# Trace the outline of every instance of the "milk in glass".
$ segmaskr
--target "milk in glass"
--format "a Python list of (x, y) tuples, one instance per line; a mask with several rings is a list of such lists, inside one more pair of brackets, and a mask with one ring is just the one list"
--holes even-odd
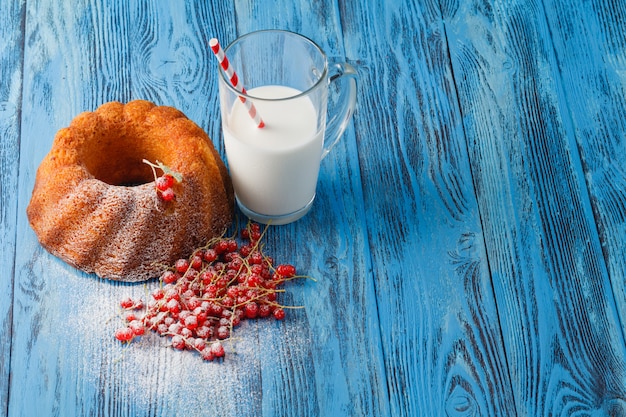
[[(323, 130), (318, 131), (317, 114), (315, 107), (308, 96), (287, 100), (255, 100), (256, 109), (265, 123), (265, 127), (259, 128), (254, 124), (246, 108), (240, 100), (236, 100), (223, 127), (225, 146), (231, 176), (236, 192), (237, 199), (249, 210), (266, 215), (283, 215), (295, 212), (307, 206), (314, 199), (323, 145)], [(286, 86), (268, 85), (247, 90), (250, 96), (267, 99), (294, 97), (302, 92)]]

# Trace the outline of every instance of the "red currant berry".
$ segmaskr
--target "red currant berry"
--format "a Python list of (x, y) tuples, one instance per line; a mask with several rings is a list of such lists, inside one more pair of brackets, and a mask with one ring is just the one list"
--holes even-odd
[(228, 275), (227, 276), (220, 279), (215, 283), (216, 287), (221, 290), (225, 290), (228, 286), (230, 282), (233, 278)]
[(255, 242), (259, 241), (261, 237), (260, 225), (255, 223), (254, 223), (250, 225), (250, 229), (249, 234), (250, 241)]
[(188, 300), (191, 298), (195, 296), (195, 294), (193, 290), (191, 289), (187, 289), (182, 293), (182, 297), (184, 300)]
[(193, 337), (193, 331), (186, 327), (183, 327), (180, 332), (180, 335), (183, 336), (184, 339), (188, 339), (192, 337)]
[(227, 266), (228, 269), (234, 271), (240, 271), (243, 265), (243, 260), (240, 258), (234, 258)]
[(198, 325), (198, 321), (197, 316), (193, 315), (190, 315), (184, 319), (184, 324), (186, 327), (187, 328), (191, 330), (196, 329)]
[(183, 328), (182, 324), (179, 322), (174, 322), (168, 326), (168, 332), (172, 334), (180, 334)]
[(281, 276), (285, 278), (290, 278), (296, 275), (296, 270), (294, 266), (293, 265), (285, 264), (281, 264), (283, 265), (279, 265), (276, 269), (276, 272)]
[(164, 293), (162, 289), (163, 288), (157, 288), (151, 292), (153, 293), (151, 294), (154, 300), (160, 300), (164, 297)]
[(120, 328), (115, 331), (115, 338), (120, 341), (123, 342), (128, 342), (133, 338), (134, 334), (132, 330), (128, 327), (123, 327), (125, 328)]
[(279, 320), (283, 320), (285, 317), (285, 313), (284, 309), (280, 308), (276, 308), (278, 309), (275, 309), (273, 314), (274, 314), (275, 319)]
[(200, 307), (199, 307), (194, 310), (194, 314), (197, 318), (198, 324), (199, 325), (203, 323), (207, 320), (209, 314)]
[(205, 288), (204, 293), (205, 298), (217, 298), (218, 288), (216, 284), (210, 284)]
[(203, 259), (207, 262), (210, 263), (214, 262), (217, 258), (217, 254), (215, 250), (210, 248), (206, 250), (203, 255)]
[(270, 305), (266, 304), (261, 304), (259, 307), (258, 313), (259, 317), (264, 318), (269, 316), (272, 312), (272, 308)]
[(261, 280), (259, 276), (257, 275), (250, 275), (247, 280), (247, 285), (252, 288), (259, 287)]
[(249, 319), (253, 319), (257, 317), (259, 308), (258, 304), (255, 302), (251, 302), (247, 304), (246, 304), (244, 308), (245, 316)]
[(143, 324), (138, 320), (135, 320), (129, 323), (129, 327), (132, 331), (134, 335), (139, 336), (143, 335), (145, 332), (145, 328)]
[(201, 326), (196, 329), (196, 333), (197, 337), (204, 339), (209, 339), (213, 337), (213, 329), (207, 326)]
[(172, 175), (168, 174), (164, 174), (156, 179), (155, 182), (156, 186), (160, 191), (164, 191), (169, 188), (171, 188), (174, 184), (174, 179)]
[(216, 253), (216, 254), (220, 255), (228, 252), (229, 246), (228, 241), (226, 240), (219, 240), (215, 245), (214, 249)]
[(199, 255), (194, 255), (192, 258), (191, 263), (191, 267), (196, 270), (200, 270), (202, 266), (202, 261), (203, 263), (202, 257)]
[(160, 193), (162, 199), (166, 202), (170, 202), (174, 200), (175, 196), (174, 190), (172, 188), (168, 188), (163, 191)]
[(187, 271), (189, 267), (189, 263), (187, 259), (178, 259), (175, 264), (176, 271), (182, 274), (183, 274)]
[(164, 289), (164, 297), (167, 302), (171, 300), (175, 300), (179, 301), (180, 300), (180, 296), (176, 288), (173, 287)]
[(196, 338), (193, 343), (194, 348), (200, 352), (204, 350), (206, 346), (206, 342), (201, 338)]
[(176, 274), (172, 271), (167, 270), (163, 273), (161, 277), (161, 281), (165, 284), (172, 284), (176, 282), (178, 278)]
[(230, 333), (230, 331), (228, 327), (226, 326), (219, 326), (217, 329), (216, 333), (216, 337), (221, 340), (226, 339), (229, 337)]
[(240, 256), (245, 258), (249, 256), (252, 252), (252, 246), (249, 244), (245, 244), (240, 247), (239, 252)]
[(211, 271), (208, 270), (201, 273), (199, 278), (205, 286), (210, 284), (213, 280), (215, 277), (215, 273), (212, 271)]
[(226, 292), (228, 296), (234, 300), (235, 299), (239, 296), (239, 287), (235, 285), (231, 286), (229, 286)]
[(249, 258), (248, 262), (253, 265), (260, 265), (263, 261), (263, 257), (261, 253), (259, 252), (253, 252), (249, 257)]
[(191, 310), (195, 310), (197, 308), (201, 306), (202, 300), (199, 298), (195, 296), (195, 294), (194, 293), (187, 301), (187, 308)]
[(234, 299), (228, 296), (227, 296), (223, 298), (221, 304), (226, 308), (232, 308), (234, 305)]
[(216, 358), (219, 358), (225, 356), (225, 351), (223, 345), (219, 342), (215, 342), (211, 345), (210, 349), (213, 354)]
[(181, 307), (179, 301), (173, 298), (167, 302), (167, 308), (170, 313), (180, 313), (181, 309)]
[(209, 312), (211, 314), (215, 317), (219, 317), (221, 316), (224, 309), (221, 305), (216, 303), (212, 303), (210, 307)]
[(172, 347), (179, 350), (183, 350), (185, 347), (185, 342), (184, 338), (180, 335), (174, 335), (171, 340)]
[(134, 303), (134, 302), (131, 297), (127, 297), (120, 302), (120, 306), (125, 309), (129, 309), (133, 307)]
[(158, 334), (163, 335), (168, 332), (168, 327), (166, 324), (162, 323), (157, 326), (156, 330)]

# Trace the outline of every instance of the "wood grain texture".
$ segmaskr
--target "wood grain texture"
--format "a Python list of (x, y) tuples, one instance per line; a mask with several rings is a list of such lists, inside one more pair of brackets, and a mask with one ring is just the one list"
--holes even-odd
[[(367, 252), (368, 243), (365, 222), (356, 143), (352, 128), (347, 133), (322, 163), (316, 199), (313, 209), (306, 217), (294, 224), (276, 229), (278, 234), (270, 237), (273, 246), (279, 248), (281, 256), (286, 258), (295, 253), (302, 258), (305, 271), (318, 281), (306, 286), (301, 293), (295, 294), (295, 303), (305, 305), (307, 331), (311, 333), (310, 364), (305, 367), (291, 365), (294, 371), (305, 374), (304, 385), (294, 384), (288, 374), (280, 376), (279, 385), (287, 388), (282, 395), (313, 399), (319, 407), (312, 415), (388, 415), (387, 394), (378, 329), (375, 297)], [(340, 18), (332, 2), (304, 2), (297, 5), (290, 1), (264, 2), (261, 8), (251, 10), (249, 2), (237, 1), (235, 5), (237, 16), (237, 28), (242, 33), (273, 27), (297, 32), (312, 39), (331, 57), (344, 57), (340, 30), (337, 25)], [(278, 350), (282, 360), (288, 360), (289, 351)]]
[[(106, 72), (102, 79), (94, 75), (97, 68), (107, 68), (106, 59), (111, 55), (115, 56), (117, 48), (98, 48), (98, 42), (104, 43), (115, 25), (100, 25), (98, 18), (107, 21), (104, 4), (94, 4), (93, 10), (84, 3), (27, 2), (26, 7), (24, 66), (27, 75), (24, 82), (24, 103), (22, 107), (22, 151), (20, 163), (19, 211), (15, 283), (14, 312), (15, 333), (12, 356), (10, 401), (8, 415), (103, 415), (102, 409), (115, 407), (98, 396), (107, 390), (97, 384), (102, 360), (114, 363), (111, 356), (119, 355), (115, 350), (103, 351), (114, 347), (104, 333), (106, 326), (91, 321), (89, 312), (98, 311), (109, 317), (115, 316), (115, 310), (103, 306), (108, 288), (102, 289), (96, 280), (85, 277), (47, 254), (38, 244), (25, 216), (25, 209), (30, 198), (37, 166), (50, 147), (55, 131), (64, 126), (78, 113), (93, 109), (103, 101), (114, 99), (123, 100), (129, 98), (116, 95), (126, 83), (123, 71)], [(115, 381), (115, 375), (103, 374), (104, 382)]]
[(344, 2), (341, 7), (347, 56), (357, 58), (366, 66), (361, 99), (355, 119), (369, 238), (392, 415), (413, 416), (514, 415), (513, 398), (488, 269), (485, 259), (480, 220), (472, 183), (461, 116), (459, 112), (442, 23), (436, 7), (421, 7), (413, 2), (398, 2), (382, 5), (378, 2)]
[(19, 133), (22, 84), (23, 35), (24, 7), (19, 1), (5, 1), (0, 4), (0, 15), (3, 22), (0, 26), (0, 245), (0, 332), (1, 336), (0, 341), (0, 416), (7, 415), (11, 353), (13, 280), (14, 270), (15, 244), (17, 229), (17, 206), (18, 172), (20, 149)]
[[(283, 415), (287, 416), (350, 415), (385, 415), (387, 397), (381, 360), (374, 292), (367, 266), (366, 244), (360, 209), (357, 157), (345, 166), (337, 160), (337, 168), (323, 176), (316, 211), (297, 225), (273, 229), (268, 235), (268, 246), (276, 248), (275, 259), (296, 257), (303, 271), (319, 279), (290, 289), (286, 302), (306, 307), (295, 311), (285, 323), (251, 323), (243, 330), (231, 359), (223, 364), (202, 364), (196, 356), (176, 354), (152, 337), (124, 351), (111, 337), (116, 321), (116, 304), (129, 293), (142, 295), (144, 287), (105, 282), (81, 274), (42, 251), (25, 222), (19, 245), (26, 248), (18, 257), (15, 322), (21, 323), (13, 345), (21, 363), (13, 372), (9, 415), (71, 414), (76, 410), (85, 415), (217, 415), (230, 416)], [(139, 2), (123, 6), (81, 3), (69, 8), (31, 1), (27, 37), (40, 40), (26, 50), (26, 69), (39, 76), (26, 86), (29, 114), (45, 114), (49, 119), (29, 120), (24, 134), (32, 150), (24, 153), (22, 201), (25, 206), (36, 167), (53, 138), (42, 139), (42, 135), (65, 125), (78, 112), (95, 108), (104, 101), (143, 98), (178, 107), (210, 132), (220, 149), (215, 61), (205, 43), (213, 36), (232, 41), (235, 35), (228, 28), (251, 31), (254, 25), (276, 18), (269, 7), (252, 22), (245, 9)], [(309, 11), (292, 4), (292, 13), (280, 19), (295, 30)], [(354, 137), (335, 151), (340, 161), (347, 159), (346, 146), (355, 152)], [(304, 20), (310, 31), (319, 29), (315, 22)], [(355, 215), (345, 219), (344, 209), (350, 208)], [(335, 226), (331, 232), (324, 233), (329, 220)], [(346, 184), (357, 191), (345, 195)], [(328, 24), (328, 34), (334, 30), (334, 20)], [(41, 399), (32, 403), (32, 394)], [(59, 106), (59, 96), (67, 101)], [(327, 16), (319, 9), (319, 18)], [(64, 302), (70, 293), (72, 302)], [(344, 306), (351, 306), (347, 316)]]
[[(523, 415), (570, 415), (574, 413), (613, 415), (622, 409), (626, 377), (624, 343), (601, 245), (594, 222), (577, 145), (570, 123), (569, 103), (565, 98), (554, 54), (555, 49), (541, 4), (532, 2), (479, 2), (451, 4), (444, 18), (466, 131), (492, 277), (500, 314), (517, 411)], [(596, 63), (572, 58), (567, 66), (590, 67)], [(575, 43), (578, 32), (569, 28), (566, 35)]]
[[(202, 40), (197, 38), (189, 51), (189, 30), (209, 23), (197, 21), (202, 15), (188, 9), (150, 8), (148, 3), (135, 3), (124, 8), (107, 3), (75, 3), (66, 7), (43, 2), (28, 2), (27, 37), (34, 40), (25, 50), (25, 69), (35, 76), (26, 82), (24, 90), (28, 101), (24, 106), (24, 156), (21, 163), (20, 232), (14, 322), (19, 324), (14, 340), (10, 415), (116, 415), (123, 416), (160, 415), (259, 415), (260, 406), (250, 394), (260, 384), (261, 350), (242, 347), (228, 364), (202, 364), (197, 357), (176, 355), (159, 340), (147, 338), (145, 346), (125, 351), (110, 337), (118, 324), (116, 303), (130, 293), (144, 295), (143, 285), (128, 286), (106, 282), (84, 275), (61, 263), (40, 248), (24, 217), (36, 166), (50, 146), (54, 132), (81, 111), (93, 109), (105, 101), (145, 98), (195, 112), (190, 117), (203, 113), (202, 102), (189, 102), (190, 91), (206, 84), (209, 76), (195, 73), (196, 68), (208, 68), (209, 54), (197, 57), (193, 51), (202, 48)], [(246, 340), (259, 331), (256, 325), (251, 325)], [(284, 329), (271, 327), (264, 332), (274, 334)], [(287, 330), (296, 324), (286, 323)]]
[[(571, 130), (578, 146), (586, 182), (590, 195), (599, 234), (621, 322), (622, 334), (626, 333), (626, 248), (623, 241), (626, 234), (626, 124), (626, 32), (626, 5), (622, 2), (609, 1), (594, 3), (576, 2), (567, 7), (556, 2), (546, 2), (546, 14), (550, 30), (553, 35), (555, 57), (563, 83), (563, 89), (571, 122)], [(570, 32), (575, 33), (574, 37), (567, 36)]]
[[(0, 417), (61, 416), (515, 416), (626, 416), (626, 284), (625, 172), (626, 11), (621, 1), (495, 0), (294, 1), (290, 0), (203, 2), (8, 0), (0, 5), (0, 267)], [(270, 228), (266, 235), (267, 252), (277, 260), (293, 261), (300, 271), (317, 279), (289, 284), (282, 301), (295, 307), (284, 322), (254, 321), (239, 328), (224, 363), (203, 363), (196, 355), (171, 350), (164, 339), (151, 335), (124, 349), (112, 336), (120, 321), (119, 301), (126, 296), (144, 296), (157, 283), (133, 284), (112, 283), (78, 272), (41, 249), (25, 215), (37, 168), (57, 131), (79, 113), (111, 100), (145, 99), (179, 108), (209, 133), (223, 156), (217, 89), (217, 64), (206, 44), (214, 36), (226, 45), (241, 34), (267, 27), (297, 31), (317, 42), (331, 58), (345, 59), (358, 67), (358, 109), (344, 137), (323, 162), (313, 211), (294, 224)]]

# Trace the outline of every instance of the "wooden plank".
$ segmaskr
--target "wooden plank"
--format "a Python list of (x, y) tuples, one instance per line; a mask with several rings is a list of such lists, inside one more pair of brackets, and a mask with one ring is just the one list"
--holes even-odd
[(565, 5), (558, 2), (548, 1), (545, 7), (550, 30), (554, 35), (554, 51), (562, 79), (567, 108), (563, 111), (571, 114), (572, 130), (581, 155), (586, 182), (589, 191), (604, 254), (621, 322), (622, 333), (626, 334), (626, 210), (626, 104), (624, 89), (626, 82), (626, 20), (626, 4), (617, 1), (593, 3), (580, 2)]
[[(175, 34), (185, 28), (202, 27), (210, 22), (196, 20), (208, 16), (186, 8), (175, 14), (164, 4), (151, 10), (148, 3), (124, 5), (113, 2), (75, 3), (66, 5), (32, 1), (28, 3), (27, 37), (34, 42), (27, 44), (25, 68), (29, 76), (25, 84), (24, 121), (25, 140), (21, 164), (19, 236), (18, 245), (21, 249), (17, 261), (15, 322), (20, 324), (14, 336), (14, 362), (18, 364), (13, 370), (9, 414), (13, 416), (50, 415), (202, 415), (206, 413), (224, 415), (256, 415), (259, 410), (247, 391), (248, 379), (258, 378), (261, 350), (238, 348), (242, 353), (225, 364), (204, 364), (194, 355), (180, 355), (164, 347), (164, 341), (148, 338), (136, 348), (123, 350), (111, 335), (119, 324), (116, 317), (118, 301), (128, 295), (144, 295), (144, 285), (129, 286), (102, 281), (78, 272), (49, 255), (39, 247), (24, 215), (38, 163), (48, 150), (55, 131), (64, 126), (79, 112), (93, 109), (103, 102), (111, 100), (127, 101), (131, 98), (151, 98), (163, 104), (179, 105), (186, 98), (177, 96), (177, 88), (188, 88), (181, 76), (213, 58), (206, 55), (203, 62), (183, 47), (190, 43), (169, 46), (170, 33)], [(153, 79), (141, 84), (144, 74), (153, 75)], [(187, 102), (185, 110), (200, 104)], [(174, 87), (160, 80), (175, 80)], [(249, 331), (254, 335), (258, 327), (251, 325)], [(279, 332), (278, 328), (271, 327), (268, 332)], [(150, 27), (142, 24), (150, 19)]]
[(47, 415), (102, 415), (104, 408), (115, 408), (115, 403), (107, 402), (98, 379), (109, 382), (103, 367), (116, 353), (103, 317), (114, 317), (116, 313), (111, 304), (118, 294), (113, 291), (115, 287), (85, 276), (51, 256), (40, 247), (26, 217), (25, 209), (29, 201), (38, 164), (49, 149), (56, 130), (66, 125), (80, 112), (93, 109), (105, 100), (128, 100), (128, 74), (126, 65), (108, 66), (115, 61), (128, 62), (129, 51), (123, 47), (129, 21), (117, 21), (117, 16), (124, 17), (124, 11), (112, 9), (101, 3), (95, 3), (92, 10), (83, 1), (70, 4), (31, 1), (26, 4), (25, 38), (31, 40), (25, 44), (22, 120), (24, 138), (20, 160), (18, 227), (15, 285), (13, 351), (9, 411), (10, 416)]
[[(578, 33), (570, 27), (560, 32), (550, 31), (542, 8), (527, 2), (475, 2), (449, 2), (443, 14), (476, 187), (493, 284), (497, 299), (518, 414), (527, 415), (559, 415), (571, 412), (573, 407), (583, 414), (614, 414), (623, 398), (626, 378), (624, 342), (589, 198), (574, 133), (569, 120), (579, 117), (562, 94), (569, 86), (562, 85), (554, 50), (565, 38), (582, 48), (586, 43), (577, 40)], [(595, 64), (571, 55), (566, 66), (588, 68)], [(593, 98), (598, 90), (585, 79), (576, 79)]]
[[(140, 1), (127, 5), (100, 2), (57, 5), (34, 1), (28, 3), (27, 38), (35, 40), (26, 49), (25, 71), (30, 74), (24, 88), (24, 146), (20, 172), (17, 272), (15, 322), (20, 324), (14, 335), (15, 362), (19, 364), (12, 373), (9, 415), (208, 415), (335, 415), (339, 409), (347, 415), (386, 415), (387, 399), (379, 349), (372, 281), (368, 279), (367, 240), (363, 233), (356, 159), (323, 176), (315, 211), (300, 223), (268, 232), (268, 247), (275, 248), (275, 259), (296, 259), (302, 271), (318, 277), (318, 283), (306, 282), (289, 289), (286, 302), (305, 305), (306, 310), (297, 310), (283, 323), (250, 323), (241, 329), (235, 351), (226, 362), (203, 364), (197, 356), (173, 352), (152, 336), (125, 350), (111, 337), (116, 326), (117, 302), (128, 295), (144, 295), (144, 286), (109, 283), (76, 271), (40, 249), (24, 215), (38, 164), (48, 150), (55, 131), (68, 123), (79, 112), (93, 109), (104, 101), (144, 98), (178, 107), (216, 138), (220, 137), (214, 57), (204, 48), (209, 37), (232, 38), (231, 28), (237, 27), (235, 10), (210, 6), (180, 6)], [(295, 30), (298, 19), (311, 31), (316, 25), (306, 20), (309, 4), (280, 19)], [(354, 136), (332, 153), (338, 164), (354, 146)], [(328, 22), (327, 33), (339, 33), (335, 20)], [(344, 198), (345, 183), (355, 191)]]
[(463, 119), (458, 107), (454, 81), (450, 68), (444, 26), (438, 11), (439, 4), (409, 2), (371, 2), (342, 2), (341, 8), (346, 54), (361, 61), (364, 65), (360, 106), (355, 118), (369, 239), (389, 389), (392, 415), (407, 416), (515, 415), (514, 402), (483, 243), (481, 221), (474, 193), (463, 128)]
[[(358, 152), (353, 129), (349, 128), (345, 136), (322, 163), (316, 199), (313, 209), (306, 217), (294, 224), (277, 228), (275, 234), (269, 236), (272, 246), (277, 248), (277, 255), (287, 259), (294, 254), (301, 260), (304, 271), (317, 279), (316, 283), (303, 287), (301, 292), (294, 293), (294, 302), (306, 306), (300, 321), (312, 338), (308, 347), (300, 353), (302, 363), (294, 362), (298, 357), (288, 348), (289, 339), (284, 340), (284, 348), (277, 351), (280, 366), (271, 366), (272, 372), (264, 373), (264, 396), (269, 395), (268, 404), (297, 404), (300, 398), (306, 398), (317, 405), (312, 415), (333, 416), (389, 415), (388, 396), (378, 329), (377, 309), (368, 255), (369, 248), (359, 171)], [(298, 32), (318, 43), (329, 57), (345, 60), (341, 24), (343, 20), (334, 2), (296, 2), (277, 0), (263, 3), (263, 7), (256, 8), (253, 3), (242, 1), (235, 2), (238, 34), (268, 28), (276, 28)], [(303, 378), (294, 381), (284, 369), (303, 374)], [(366, 89), (359, 92), (360, 98), (371, 93)], [(265, 381), (276, 387), (269, 391)]]
[(0, 357), (0, 416), (6, 416), (8, 407), (9, 377), (10, 373), (13, 297), (13, 285), (16, 233), (18, 175), (20, 140), (20, 112), (22, 84), (22, 48), (24, 40), (23, 31), (24, 7), (20, 1), (5, 1), (0, 4), (0, 13), (2, 17), (0, 25), (0, 83), (0, 241), (2, 245), (0, 252), (0, 321)]

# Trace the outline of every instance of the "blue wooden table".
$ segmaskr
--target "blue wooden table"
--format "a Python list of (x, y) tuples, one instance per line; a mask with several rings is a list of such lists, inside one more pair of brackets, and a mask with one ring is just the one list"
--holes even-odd
[[(626, 4), (619, 0), (328, 1), (200, 2), (3, 0), (0, 4), (0, 332), (0, 416), (626, 416)], [(25, 216), (38, 165), (50, 147), (55, 133), (78, 114), (113, 100), (125, 102), (139, 98), (178, 108), (207, 131), (223, 156), (218, 108), (216, 63), (207, 43), (214, 36), (225, 44), (244, 33), (268, 27), (296, 31), (316, 41), (331, 56), (345, 58), (359, 69), (358, 109), (341, 142), (323, 162), (315, 205), (306, 217), (291, 225), (270, 227), (265, 237), (267, 251), (317, 279), (290, 283), (282, 302), (305, 307), (290, 311), (285, 321), (257, 320), (241, 325), (224, 361), (203, 362), (197, 355), (173, 350), (153, 334), (125, 348), (113, 338), (121, 298), (141, 295), (155, 283), (129, 285), (105, 281), (71, 268), (42, 249)]]

